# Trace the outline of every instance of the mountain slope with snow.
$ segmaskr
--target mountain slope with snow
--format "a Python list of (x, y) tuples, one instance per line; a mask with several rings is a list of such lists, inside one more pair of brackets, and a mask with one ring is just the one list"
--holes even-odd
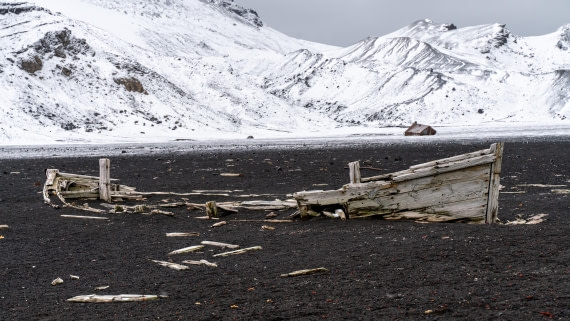
[(155, 0), (147, 1), (77, 0), (38, 0), (31, 3), (15, 1), (0, 3), (0, 144), (15, 144), (69, 142), (125, 142), (220, 138), (281, 137), (321, 135), (340, 127), (367, 128), (408, 124), (415, 121), (433, 124), (471, 124), (494, 122), (568, 122), (570, 115), (570, 24), (542, 37), (523, 38), (511, 34), (505, 26), (497, 24), (462, 28), (422, 20), (382, 37), (365, 39), (347, 48), (339, 48), (291, 38), (266, 26), (253, 10), (243, 8), (228, 0)]

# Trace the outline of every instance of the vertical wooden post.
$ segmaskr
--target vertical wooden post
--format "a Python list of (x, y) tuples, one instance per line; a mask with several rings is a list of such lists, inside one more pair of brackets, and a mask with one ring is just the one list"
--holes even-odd
[(350, 173), (349, 174), (350, 180), (350, 184), (361, 183), (361, 177), (359, 161), (355, 161), (348, 164)]
[(110, 185), (110, 159), (99, 159), (100, 176), (99, 181), (99, 198), (104, 201), (111, 202)]
[(211, 219), (212, 218), (217, 218), (218, 216), (218, 210), (217, 205), (215, 201), (210, 201), (205, 204), (207, 216)]
[(487, 209), (485, 219), (485, 224), (492, 224), (496, 223), (498, 215), (498, 202), (500, 182), (500, 176), (502, 164), (502, 158), (504, 143), (496, 143), (491, 146), (491, 151), (494, 152), (496, 158), (491, 167), (488, 198)]

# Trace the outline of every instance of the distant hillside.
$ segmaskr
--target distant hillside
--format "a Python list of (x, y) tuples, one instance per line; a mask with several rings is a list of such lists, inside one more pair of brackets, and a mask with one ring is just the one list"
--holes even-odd
[(13, 1), (0, 3), (0, 111), (0, 141), (7, 144), (70, 142), (163, 141), (178, 139), (243, 138), (252, 134), (300, 132), (317, 133), (345, 126), (404, 126), (414, 121), (433, 124), (474, 124), (484, 122), (537, 122), (568, 121), (570, 115), (570, 24), (542, 37), (524, 38), (511, 34), (504, 25), (496, 24), (462, 28), (421, 20), (386, 36), (366, 39), (347, 48), (339, 48), (291, 38), (266, 26), (254, 10), (243, 8), (228, 0), (160, 1), (124, 1), (92, 0), (77, 2), (44, 0), (31, 3)]

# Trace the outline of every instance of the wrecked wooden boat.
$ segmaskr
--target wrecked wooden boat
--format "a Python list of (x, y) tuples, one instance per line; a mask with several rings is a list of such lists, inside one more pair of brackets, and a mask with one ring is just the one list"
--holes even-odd
[(306, 191), (295, 193), (294, 197), (297, 201), (301, 217), (315, 216), (323, 212), (334, 212), (342, 209), (348, 218), (359, 218), (373, 216), (382, 216), (387, 219), (408, 219), (435, 222), (444, 222), (459, 221), (492, 224), (497, 222), (499, 186), (503, 148), (503, 143), (494, 143), (487, 149), (416, 165), (402, 171), (371, 177), (361, 177), (359, 162), (349, 163), (350, 173), (350, 183), (337, 190), (319, 191)]

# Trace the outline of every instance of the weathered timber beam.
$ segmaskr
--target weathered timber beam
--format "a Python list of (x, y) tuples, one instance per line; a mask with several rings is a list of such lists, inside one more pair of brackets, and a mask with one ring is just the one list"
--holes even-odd
[(82, 295), (73, 297), (66, 300), (70, 302), (89, 303), (104, 303), (127, 302), (138, 302), (145, 301), (156, 300), (160, 297), (156, 295), (145, 295), (131, 294), (109, 295), (99, 295), (92, 294), (88, 295)]
[(488, 201), (486, 210), (485, 223), (488, 224), (493, 224), (497, 222), (498, 218), (498, 200), (500, 185), (500, 176), (502, 165), (502, 157), (503, 153), (504, 145), (503, 143), (496, 143), (491, 146), (491, 149), (494, 155), (495, 159), (491, 167), (490, 180), (488, 190)]
[(468, 153), (446, 158), (441, 159), (411, 166), (410, 165), (410, 169), (418, 169), (426, 167), (432, 167), (449, 163), (463, 160), (476, 157), (492, 154), (491, 148), (486, 149)]

